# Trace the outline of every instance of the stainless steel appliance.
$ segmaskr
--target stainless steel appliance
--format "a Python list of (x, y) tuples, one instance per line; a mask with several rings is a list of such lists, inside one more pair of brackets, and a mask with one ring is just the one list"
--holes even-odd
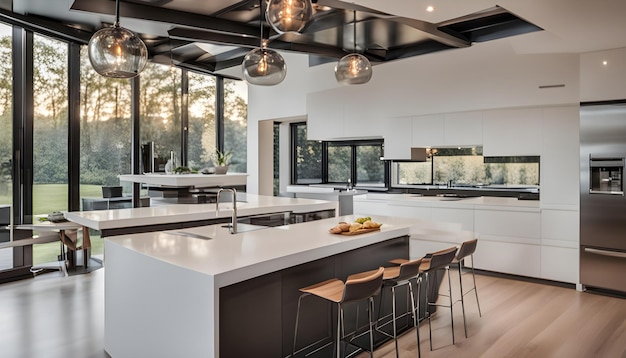
[(595, 288), (626, 292), (626, 198), (624, 194), (624, 167), (626, 155), (626, 103), (588, 106), (581, 107), (580, 120), (580, 165), (581, 169), (580, 184), (580, 282), (587, 288)]

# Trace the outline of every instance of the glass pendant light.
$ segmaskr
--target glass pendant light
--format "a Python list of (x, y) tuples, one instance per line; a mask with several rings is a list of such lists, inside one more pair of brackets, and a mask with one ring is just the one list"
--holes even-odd
[(271, 25), (274, 30), (279, 33), (290, 32), (290, 31), (297, 32), (301, 31), (312, 16), (312, 4), (310, 0), (270, 0), (267, 8), (266, 15), (267, 22)]
[(148, 52), (145, 44), (137, 35), (119, 25), (119, 0), (116, 0), (116, 19), (113, 27), (103, 28), (96, 32), (91, 38), (88, 45), (88, 53), (91, 64), (95, 71), (101, 75), (106, 77), (117, 78), (131, 78), (137, 76), (144, 68), (147, 62), (148, 56)]
[(266, 86), (276, 85), (282, 82), (286, 76), (286, 64), (282, 56), (278, 52), (266, 48), (267, 44), (263, 37), (263, 15), (262, 8), (263, 0), (260, 0), (261, 10), (261, 15), (260, 19), (261, 27), (261, 44), (260, 48), (255, 49), (249, 52), (245, 57), (242, 65), (243, 69), (243, 74), (247, 82), (251, 84)]
[(338, 83), (348, 85), (363, 84), (368, 82), (372, 76), (372, 68), (368, 59), (364, 56), (355, 52), (357, 51), (356, 38), (356, 11), (354, 11), (354, 30), (353, 34), (354, 52), (345, 56), (340, 59), (335, 68), (335, 76)]

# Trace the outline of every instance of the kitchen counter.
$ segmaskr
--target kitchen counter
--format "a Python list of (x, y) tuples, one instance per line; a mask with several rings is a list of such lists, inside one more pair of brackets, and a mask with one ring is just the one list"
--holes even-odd
[[(216, 219), (221, 218), (231, 218), (232, 204), (228, 202), (221, 202), (219, 215), (216, 211), (216, 204), (175, 204), (149, 207), (109, 210), (65, 212), (65, 216), (68, 220), (93, 229), (102, 231), (136, 227), (141, 227)], [(319, 200), (264, 196), (244, 193), (237, 193), (238, 200), (245, 200), (236, 204), (239, 217), (290, 211), (296, 213), (337, 209), (337, 203)]]
[(193, 187), (197, 188), (214, 187), (218, 187), (222, 186), (227, 187), (246, 185), (248, 173), (228, 173), (223, 175), (219, 174), (162, 174), (118, 175), (120, 181), (142, 183), (152, 185), (174, 187)]
[(517, 198), (505, 197), (493, 197), (487, 196), (475, 197), (441, 196), (424, 196), (413, 194), (401, 194), (369, 193), (365, 195), (355, 196), (353, 200), (363, 202), (381, 200), (381, 206), (383, 202), (389, 203), (395, 205), (414, 206), (446, 207), (471, 209), (478, 208), (487, 209), (496, 207), (502, 210), (529, 211), (540, 212), (540, 201), (536, 200), (518, 200)]
[[(305, 280), (325, 280), (338, 274), (332, 271), (342, 267), (352, 273), (360, 272), (354, 267), (371, 269), (365, 262), (376, 267), (397, 256), (408, 257), (408, 233), (416, 221), (411, 219), (379, 216), (374, 219), (384, 224), (379, 231), (352, 236), (330, 234), (327, 230), (339, 221), (355, 221), (356, 215), (335, 218), (232, 234), (221, 225), (216, 225), (173, 231), (127, 235), (105, 238), (106, 263), (105, 294), (105, 349), (112, 357), (121, 358), (142, 356), (159, 357), (172, 357), (184, 352), (186, 357), (223, 357), (238, 356), (237, 350), (254, 350), (262, 356), (282, 356), (288, 340), (293, 328), (293, 322), (285, 323), (285, 314), (294, 319), (299, 287), (312, 283)], [(338, 255), (348, 255), (347, 258), (331, 259)], [(303, 265), (313, 265), (305, 270)]]

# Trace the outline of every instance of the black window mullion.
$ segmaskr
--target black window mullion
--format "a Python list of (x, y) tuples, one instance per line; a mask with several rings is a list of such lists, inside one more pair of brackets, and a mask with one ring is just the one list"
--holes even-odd
[(182, 68), (181, 79), (181, 166), (188, 166), (188, 141), (189, 115), (188, 111), (189, 105), (189, 81), (188, 70)]
[(224, 152), (224, 97), (225, 93), (224, 88), (224, 79), (221, 77), (216, 77), (216, 114), (215, 112), (216, 120), (216, 149)]
[(68, 187), (69, 191), (68, 196), (68, 210), (72, 211), (76, 211), (80, 210), (80, 45), (76, 43), (69, 43), (68, 60)]

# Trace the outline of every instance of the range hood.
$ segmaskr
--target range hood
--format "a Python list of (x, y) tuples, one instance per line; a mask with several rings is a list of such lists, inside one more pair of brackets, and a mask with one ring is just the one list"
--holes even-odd
[(430, 156), (430, 148), (413, 148), (412, 146), (411, 151), (411, 161), (422, 162), (426, 162)]

